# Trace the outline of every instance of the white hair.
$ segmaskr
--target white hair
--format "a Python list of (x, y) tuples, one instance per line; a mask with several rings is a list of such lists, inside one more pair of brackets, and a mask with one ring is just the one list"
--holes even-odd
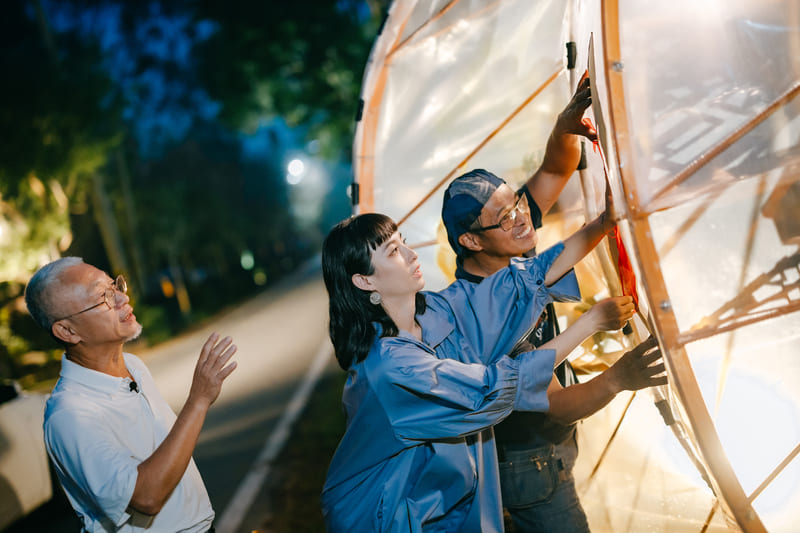
[(29, 312), (38, 325), (49, 332), (55, 319), (52, 314), (52, 301), (49, 297), (48, 290), (52, 283), (57, 280), (66, 268), (83, 263), (82, 257), (64, 257), (45, 265), (36, 272), (27, 284), (25, 291), (25, 300)]

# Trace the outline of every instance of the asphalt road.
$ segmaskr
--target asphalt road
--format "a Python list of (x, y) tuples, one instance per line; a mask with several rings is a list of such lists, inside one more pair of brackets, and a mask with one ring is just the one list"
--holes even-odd
[[(194, 366), (203, 342), (213, 332), (232, 336), (237, 347), (238, 367), (223, 385), (222, 393), (209, 412), (194, 457), (205, 482), (218, 519), (224, 514), (236, 493), (239, 505), (253, 501), (243, 509), (226, 515), (238, 526), (218, 533), (250, 533), (263, 521), (264, 513), (272, 512), (263, 490), (247, 493), (253, 498), (244, 498), (237, 491), (272, 437), (272, 444), (283, 441), (273, 433), (285, 433), (286, 420), (280, 425), (289, 403), (303, 384), (315, 357), (322, 361), (322, 372), (337, 369), (327, 337), (327, 297), (318, 266), (311, 266), (239, 306), (226, 311), (189, 332), (150, 349), (135, 351), (147, 363), (162, 393), (175, 411), (179, 411), (188, 393)], [(11, 533), (47, 531), (54, 533), (79, 532), (79, 525), (67, 503), (60, 497), (5, 531)], [(264, 476), (254, 478), (259, 484)]]

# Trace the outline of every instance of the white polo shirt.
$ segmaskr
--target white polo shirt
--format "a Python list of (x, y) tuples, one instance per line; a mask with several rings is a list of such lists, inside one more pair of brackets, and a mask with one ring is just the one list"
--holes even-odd
[(138, 386), (138, 392), (130, 390), (130, 379), (115, 377), (83, 367), (63, 357), (60, 377), (47, 403), (44, 420), (45, 443), (65, 492), (88, 532), (146, 532), (150, 533), (205, 532), (212, 526), (214, 512), (195, 462), (191, 460), (184, 475), (159, 513), (154, 516), (144, 515), (128, 508), (138, 474), (137, 466), (150, 456), (165, 438), (177, 417), (159, 393), (146, 365), (135, 355), (124, 353), (125, 364)]

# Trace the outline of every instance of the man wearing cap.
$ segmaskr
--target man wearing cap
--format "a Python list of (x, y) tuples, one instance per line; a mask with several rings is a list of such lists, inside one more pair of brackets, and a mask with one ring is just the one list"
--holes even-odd
[[(574, 371), (567, 360), (556, 368), (551, 388), (570, 387), (562, 394), (551, 397), (549, 413), (515, 412), (494, 428), (499, 460), (503, 505), (508, 509), (517, 532), (589, 532), (589, 527), (575, 488), (572, 470), (577, 454), (575, 422), (592, 414), (610, 402), (620, 390), (636, 390), (666, 382), (665, 376), (654, 378), (638, 356), (626, 356), (605, 372), (585, 383), (578, 384)], [(579, 134), (594, 139), (596, 132), (580, 118), (590, 103), (589, 80), (584, 77), (571, 101), (560, 115), (548, 141), (543, 163), (522, 188), (516, 192), (501, 178), (483, 169), (472, 170), (454, 180), (444, 194), (442, 216), (449, 242), (457, 256), (456, 278), (477, 284), (507, 265), (513, 257), (534, 255), (538, 237), (535, 228), (541, 227), (542, 217), (552, 206), (579, 162), (580, 156)], [(633, 310), (632, 298), (626, 296), (601, 300), (566, 331), (583, 339), (598, 331), (620, 329)], [(555, 312), (550, 303), (527, 339), (532, 345), (541, 346), (559, 334)], [(603, 220), (604, 215), (591, 224), (601, 223), (603, 233), (613, 228), (613, 220)]]
[(130, 305), (123, 276), (113, 279), (104, 272), (75, 257), (65, 257), (43, 266), (31, 279), (26, 288), (25, 300), (32, 317), (65, 348), (60, 377), (47, 403), (44, 426), (46, 448), (69, 500), (82, 522), (82, 531), (100, 532), (205, 533), (213, 530), (214, 512), (192, 455), (208, 409), (220, 393), (222, 382), (237, 365), (229, 362), (236, 350), (231, 339), (212, 334), (202, 347), (187, 400), (177, 417), (160, 394), (145, 364), (134, 355), (122, 351), (123, 344), (137, 337), (142, 329)]

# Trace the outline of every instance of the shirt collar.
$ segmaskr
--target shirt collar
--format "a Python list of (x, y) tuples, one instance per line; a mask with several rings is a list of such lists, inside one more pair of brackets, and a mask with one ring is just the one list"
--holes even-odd
[(455, 274), (456, 279), (462, 279), (468, 281), (472, 283), (479, 283), (485, 278), (482, 276), (476, 275), (465, 270), (463, 266), (463, 262), (457, 259), (457, 265), (456, 269)]
[(416, 316), (417, 320), (422, 328), (423, 341), (429, 346), (435, 349), (443, 341), (454, 331), (455, 327), (453, 323), (449, 318), (447, 314), (438, 312), (437, 308), (433, 306), (428, 294), (424, 293), (426, 298), (427, 307), (424, 313)]
[[(95, 370), (90, 369), (72, 361), (64, 354), (62, 357), (60, 375), (62, 379), (73, 381), (102, 393), (112, 394), (118, 392), (130, 392), (130, 379), (112, 376)], [(123, 354), (128, 369), (132, 376), (138, 383), (141, 374), (136, 369), (132, 369), (128, 362), (127, 354)]]
[[(453, 332), (455, 328), (454, 324), (430, 305), (430, 300), (427, 293), (423, 293), (426, 297), (426, 301), (427, 305), (424, 313), (415, 315), (417, 321), (420, 325), (422, 329), (422, 343), (418, 340), (410, 333), (403, 330), (399, 330), (398, 337), (407, 339), (415, 343), (424, 345), (433, 350)], [(372, 322), (375, 329), (375, 340), (379, 339), (383, 331), (382, 326), (377, 322)]]

